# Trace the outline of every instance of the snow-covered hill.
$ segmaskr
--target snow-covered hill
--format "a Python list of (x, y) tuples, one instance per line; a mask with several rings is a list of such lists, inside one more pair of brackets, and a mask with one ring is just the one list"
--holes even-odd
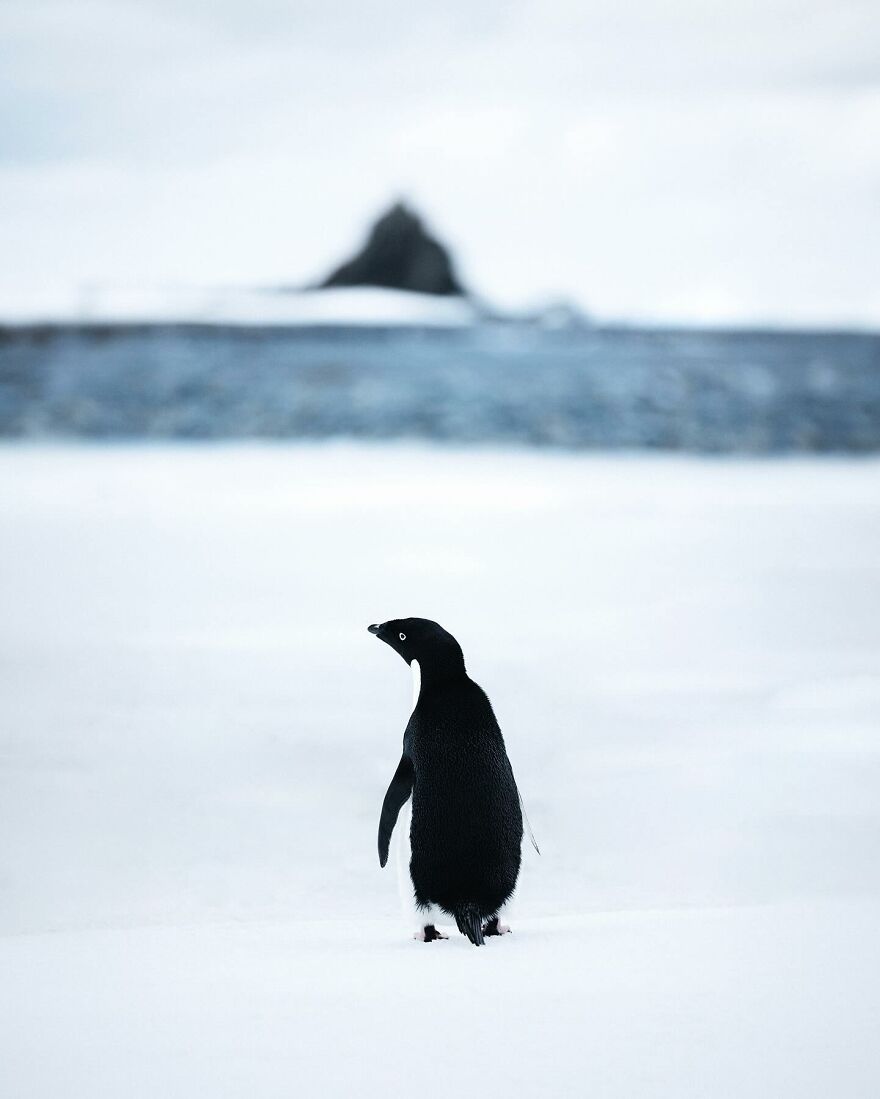
[[(879, 1091), (880, 865), (880, 582), (880, 465), (875, 461), (738, 462), (328, 446), (46, 447), (0, 448), (0, 1091), (18, 1099), (390, 1094), (645, 1097), (872, 1097)], [(376, 820), (410, 705), (407, 669), (365, 631), (371, 620), (410, 613), (437, 617), (462, 640), (470, 671), (492, 697), (543, 854), (527, 858), (514, 933), (476, 951), (458, 936), (429, 946), (413, 942), (398, 922), (395, 880), (375, 857)]]
[(356, 287), (298, 291), (235, 287), (149, 286), (98, 286), (94, 288), (15, 296), (6, 295), (0, 305), (0, 323), (166, 324), (177, 323), (276, 326), (323, 325), (456, 327), (473, 323), (477, 316), (474, 306), (462, 297), (445, 297), (372, 287)]

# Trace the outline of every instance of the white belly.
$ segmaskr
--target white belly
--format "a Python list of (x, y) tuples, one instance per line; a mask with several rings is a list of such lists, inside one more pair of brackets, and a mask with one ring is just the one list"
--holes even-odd
[[(411, 847), (412, 797), (409, 797), (401, 809), (393, 836), (394, 852), (399, 894), (404, 916), (408, 923), (413, 923), (414, 901), (414, 891), (410, 873)], [(420, 694), (421, 678), (419, 661), (413, 659), (411, 663), (413, 692), (412, 699), (412, 708), (414, 711)]]
[(401, 808), (394, 834), (395, 852), (395, 861), (397, 872), (398, 889), (404, 916), (409, 923), (414, 903), (414, 891), (410, 873), (411, 851), (411, 840), (410, 836), (412, 813), (412, 799), (411, 796)]

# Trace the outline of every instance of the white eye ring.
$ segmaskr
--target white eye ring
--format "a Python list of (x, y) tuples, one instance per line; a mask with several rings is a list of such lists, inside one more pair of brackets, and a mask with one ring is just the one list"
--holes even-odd
[(406, 634), (402, 632), (399, 632), (399, 637), (401, 641), (405, 641), (406, 639)]

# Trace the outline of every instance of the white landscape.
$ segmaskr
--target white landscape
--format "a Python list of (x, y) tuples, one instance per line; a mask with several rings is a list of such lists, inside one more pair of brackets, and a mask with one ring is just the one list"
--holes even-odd
[(481, 310), (468, 300), (458, 296), (439, 296), (368, 286), (319, 289), (283, 289), (225, 286), (149, 285), (59, 286), (47, 292), (44, 286), (37, 293), (17, 292), (5, 294), (0, 307), (0, 324), (23, 325), (51, 323), (111, 325), (154, 324), (190, 324), (271, 327), (322, 326), (460, 328), (477, 322)]
[[(290, 1096), (539, 1096), (872, 1099), (880, 1092), (880, 469), (877, 459), (740, 461), (343, 446), (7, 446), (0, 454), (0, 1092), (11, 1099), (203, 1099)], [(425, 946), (400, 924), (393, 868), (378, 869), (375, 826), (410, 708), (410, 676), (402, 661), (365, 631), (368, 623), (406, 614), (437, 618), (461, 640), (471, 674), (491, 695), (543, 856), (526, 855), (512, 934), (475, 949), (459, 936)]]

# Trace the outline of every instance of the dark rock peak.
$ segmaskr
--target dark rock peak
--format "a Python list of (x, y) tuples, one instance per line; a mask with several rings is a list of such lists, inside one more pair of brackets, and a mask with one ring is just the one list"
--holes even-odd
[(325, 287), (357, 286), (368, 285), (438, 295), (462, 295), (464, 291), (456, 275), (451, 258), (445, 247), (427, 232), (419, 217), (402, 203), (397, 203), (375, 223), (364, 246), (356, 256), (333, 271), (320, 286)]

